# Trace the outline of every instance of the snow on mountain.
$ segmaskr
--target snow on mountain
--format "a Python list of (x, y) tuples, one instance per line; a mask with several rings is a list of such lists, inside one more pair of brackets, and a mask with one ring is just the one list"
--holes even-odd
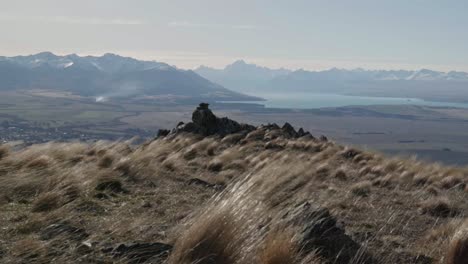
[(204, 66), (201, 66), (195, 71), (202, 76), (212, 81), (220, 84), (231, 89), (246, 91), (253, 91), (259, 89), (266, 89), (280, 82), (287, 87), (288, 82), (302, 82), (303, 85), (309, 82), (339, 82), (374, 81), (446, 81), (468, 82), (468, 73), (451, 71), (447, 73), (423, 69), (417, 71), (399, 70), (367, 70), (360, 68), (350, 70), (346, 69), (331, 68), (327, 70), (317, 71), (299, 70), (293, 71), (285, 69), (271, 69), (253, 64), (249, 64), (242, 60), (238, 60), (222, 69), (215, 69)]
[(43, 52), (33, 55), (9, 57), (0, 57), (0, 79), (2, 83), (1, 89), (53, 89), (66, 90), (84, 96), (96, 96), (119, 97), (169, 95), (185, 98), (203, 98), (203, 100), (258, 100), (260, 99), (229, 90), (200, 76), (191, 70), (181, 70), (164, 63), (153, 61), (143, 61), (108, 53), (101, 56), (86, 56), (82, 57), (75, 54), (60, 56), (55, 55), (49, 52)]
[(50, 67), (58, 69), (67, 68), (73, 66), (85, 69), (91, 69), (103, 71), (108, 73), (112, 73), (134, 71), (156, 69), (165, 70), (175, 68), (167, 64), (153, 61), (142, 61), (109, 53), (99, 57), (93, 56), (89, 56), (81, 57), (75, 54), (72, 54), (64, 56), (58, 56), (48, 52), (43, 52), (34, 55), (10, 57), (0, 57), (0, 61), (8, 61), (30, 69), (40, 67)]

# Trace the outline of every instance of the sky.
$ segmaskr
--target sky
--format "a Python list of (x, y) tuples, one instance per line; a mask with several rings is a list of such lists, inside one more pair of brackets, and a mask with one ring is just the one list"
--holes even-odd
[(280, 68), (318, 70), (331, 68), (402, 69), (415, 69), (426, 68), (445, 71), (453, 70), (468, 71), (468, 2), (463, 0), (313, 0), (130, 0), (0, 0), (0, 56), (27, 55), (47, 50), (59, 54), (100, 55), (109, 52), (140, 59), (161, 61), (187, 69), (203, 65), (220, 68), (239, 59), (274, 68)]

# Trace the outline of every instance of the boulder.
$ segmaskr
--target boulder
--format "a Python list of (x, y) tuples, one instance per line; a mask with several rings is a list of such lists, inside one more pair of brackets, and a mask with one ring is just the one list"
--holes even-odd
[(305, 136), (306, 134), (306, 133), (302, 127), (298, 130), (298, 132), (297, 133), (299, 137)]
[(162, 137), (163, 137), (167, 136), (170, 132), (169, 130), (165, 129), (159, 129), (157, 134), (157, 138)]
[(281, 129), (285, 134), (286, 136), (294, 138), (298, 137), (298, 135), (293, 126), (287, 122), (286, 122)]

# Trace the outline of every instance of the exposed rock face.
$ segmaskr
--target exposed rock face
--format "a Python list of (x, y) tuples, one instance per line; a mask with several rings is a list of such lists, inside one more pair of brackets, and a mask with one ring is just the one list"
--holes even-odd
[(284, 132), (285, 133), (291, 137), (296, 137), (297, 133), (291, 124), (290, 124), (286, 122), (283, 126), (282, 129)]

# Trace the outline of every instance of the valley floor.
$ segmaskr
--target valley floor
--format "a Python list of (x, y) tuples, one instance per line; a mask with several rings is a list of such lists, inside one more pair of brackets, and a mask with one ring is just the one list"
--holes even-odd
[[(334, 140), (366, 149), (381, 151), (390, 155), (398, 154), (405, 156), (418, 155), (421, 159), (464, 166), (468, 161), (468, 109), (416, 106), (360, 106), (303, 110), (272, 109), (253, 104), (216, 103), (211, 105), (220, 115), (232, 117), (237, 120), (258, 125), (268, 123), (280, 123), (288, 122), (297, 127), (302, 127), (315, 135), (323, 134)], [(40, 91), (0, 92), (0, 140), (14, 144), (28, 144), (52, 141), (68, 141), (79, 140), (84, 141), (128, 139), (136, 136), (145, 139), (152, 139), (159, 129), (175, 127), (179, 121), (189, 121), (192, 108), (199, 102), (174, 102), (166, 100), (157, 101), (125, 100), (102, 102), (97, 102), (91, 98), (85, 98), (64, 93)]]

